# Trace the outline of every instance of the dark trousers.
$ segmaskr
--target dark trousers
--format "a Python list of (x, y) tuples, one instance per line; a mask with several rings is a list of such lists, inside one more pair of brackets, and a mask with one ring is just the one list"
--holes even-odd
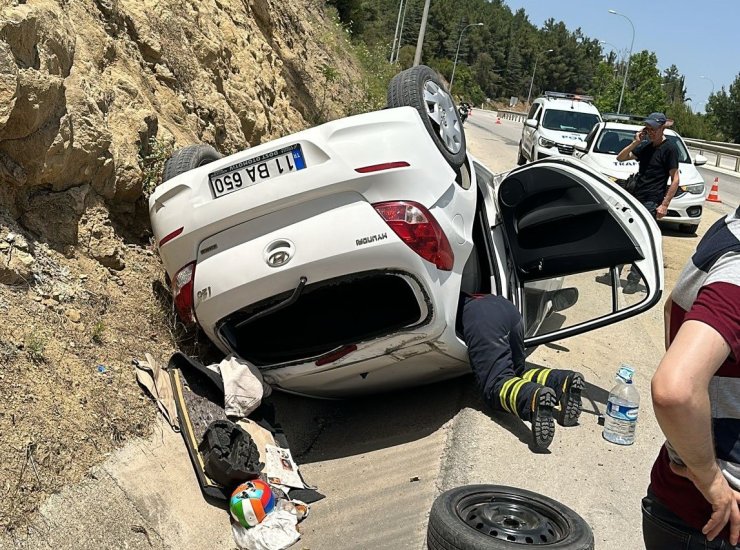
[(736, 546), (731, 546), (729, 542), (716, 538), (709, 542), (701, 532), (689, 526), (653, 496), (649, 489), (648, 494), (642, 501), (642, 513), (643, 519), (642, 526), (644, 543), (647, 550), (730, 550), (740, 548)]
[[(481, 298), (463, 297), (462, 322), (463, 336), (467, 345), (471, 367), (486, 402), (492, 409), (503, 410), (498, 397), (504, 383), (513, 377), (522, 375), (525, 369), (524, 327), (521, 315), (514, 305), (502, 296), (488, 295)], [(523, 419), (528, 408), (526, 404), (532, 396), (534, 384), (526, 384), (517, 395), (517, 408)]]

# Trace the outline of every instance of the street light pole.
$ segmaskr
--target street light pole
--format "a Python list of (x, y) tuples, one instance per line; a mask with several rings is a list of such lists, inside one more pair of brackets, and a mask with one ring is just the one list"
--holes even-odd
[(402, 44), (405, 21), (406, 16), (408, 7), (408, 0), (404, 1), (403, 13), (400, 25), (398, 37), (398, 42), (396, 47), (395, 56), (392, 62), (398, 62), (398, 58), (400, 50)]
[(460, 33), (455, 56), (453, 67), (452, 75), (450, 80), (449, 91), (451, 92), (453, 84), (460, 47), (464, 31), (468, 28), (472, 26), (483, 26), (483, 23), (472, 23), (467, 25), (462, 29)]
[(393, 63), (394, 54), (395, 54), (396, 45), (399, 39), (398, 37), (399, 33), (399, 29), (401, 22), (402, 11), (403, 11), (404, 0), (401, 0), (399, 4), (399, 10), (397, 18), (397, 22), (394, 35), (394, 40), (392, 46), (391, 53), (389, 59), (389, 63)]
[(629, 17), (614, 10), (611, 8), (608, 12), (614, 15), (618, 15), (627, 19), (630, 24), (632, 28), (632, 36), (627, 62), (619, 102), (617, 110), (617, 114), (621, 114), (621, 108), (626, 84), (628, 77), (629, 70), (634, 42), (635, 32), (634, 24)]
[(703, 75), (698, 78), (709, 80), (710, 84), (711, 82), (712, 90), (710, 96), (714, 94), (715, 85), (712, 79), (706, 76), (703, 76)]
[(617, 61), (614, 65), (614, 78), (616, 79), (618, 72), (619, 68), (619, 64), (621, 60), (622, 52), (614, 45), (606, 41), (602, 40), (601, 39), (600, 44), (604, 44), (610, 46), (616, 55), (616, 61)]
[(539, 52), (536, 57), (535, 60), (534, 68), (532, 77), (529, 90), (527, 101), (528, 106), (530, 101), (530, 100), (536, 71), (538, 59), (541, 54), (544, 53), (548, 53), (554, 51), (553, 49), (549, 49), (542, 52)]
[(413, 66), (418, 66), (421, 61), (421, 55), (425, 32), (431, 0), (425, 0), (420, 30), (417, 42), (414, 61)]

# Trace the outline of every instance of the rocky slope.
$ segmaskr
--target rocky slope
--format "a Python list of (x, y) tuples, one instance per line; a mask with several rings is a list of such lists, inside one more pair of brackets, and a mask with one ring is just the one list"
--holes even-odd
[(341, 115), (348, 107), (326, 86), (350, 90), (356, 74), (352, 65), (335, 66), (339, 32), (324, 18), (323, 3), (317, 0), (56, 0), (15, 1), (1, 9), (0, 21), (0, 206), (34, 235), (57, 245), (75, 245), (79, 240), (79, 222), (88, 207), (101, 201), (119, 212), (130, 212), (157, 175), (150, 173), (146, 161), (166, 154), (170, 148), (202, 140), (227, 153), (300, 129), (308, 123)]
[(184, 345), (169, 309), (159, 261), (149, 243), (145, 198), (158, 181), (163, 163), (173, 149), (194, 142), (208, 142), (226, 154), (359, 109), (358, 70), (351, 60), (345, 36), (316, 0), (0, 0), (0, 313), (4, 317), (0, 327), (0, 529), (12, 530), (23, 524), (44, 496), (81, 477), (90, 465), (130, 435), (146, 433), (155, 410), (135, 385), (130, 360), (148, 352), (165, 361), (176, 347)]

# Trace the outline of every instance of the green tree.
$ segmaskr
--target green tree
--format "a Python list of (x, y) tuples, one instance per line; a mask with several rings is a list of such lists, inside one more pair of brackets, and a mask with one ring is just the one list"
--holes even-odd
[[(645, 50), (635, 54), (631, 57), (628, 77), (623, 96), (621, 112), (639, 115), (646, 115), (652, 112), (659, 111), (664, 112), (668, 103), (662, 85), (662, 81), (657, 64), (657, 57), (655, 53)], [(615, 110), (618, 106), (618, 95), (611, 109)], [(620, 94), (623, 79), (619, 82)]]
[(729, 88), (729, 92), (725, 92), (724, 87), (718, 92), (711, 95), (707, 105), (707, 115), (714, 124), (724, 138), (735, 143), (740, 143), (740, 72)]
[(671, 65), (668, 69), (665, 70), (662, 78), (663, 82), (663, 87), (669, 104), (683, 104), (687, 99), (684, 85), (685, 77), (679, 73), (678, 69), (675, 65)]

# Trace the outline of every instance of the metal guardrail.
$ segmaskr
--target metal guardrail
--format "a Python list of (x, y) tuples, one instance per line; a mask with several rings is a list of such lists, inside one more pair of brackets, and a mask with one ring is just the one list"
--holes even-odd
[(526, 119), (527, 113), (525, 112), (514, 111), (498, 110), (497, 115), (501, 118), (509, 120), (524, 122)]
[(714, 142), (709, 142), (701, 140), (688, 139), (684, 139), (687, 146), (692, 149), (703, 155), (707, 152), (714, 153), (715, 159), (714, 163), (715, 167), (728, 168), (722, 165), (723, 156), (732, 164), (734, 159), (734, 166), (733, 170), (740, 173), (740, 145), (732, 144), (723, 144), (719, 145)]
[[(740, 144), (736, 144), (713, 142), (684, 138), (684, 141), (689, 148), (703, 155), (708, 152), (713, 153), (714, 159), (714, 166), (740, 172)], [(497, 116), (503, 119), (522, 122), (526, 119), (527, 113), (517, 111), (497, 110)], [(730, 166), (734, 164), (734, 168)]]

